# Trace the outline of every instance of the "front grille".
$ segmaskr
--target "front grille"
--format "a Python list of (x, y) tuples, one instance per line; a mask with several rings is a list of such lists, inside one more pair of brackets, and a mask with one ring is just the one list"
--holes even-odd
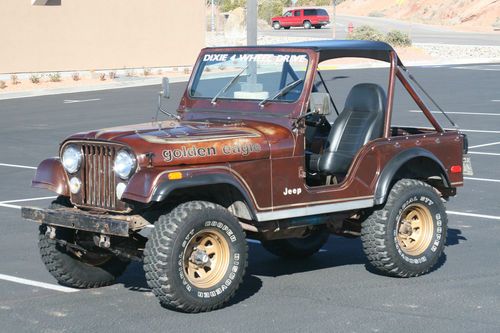
[(75, 202), (75, 204), (89, 207), (93, 207), (116, 211), (126, 210), (126, 204), (116, 198), (116, 177), (113, 168), (114, 159), (121, 146), (105, 143), (82, 143), (81, 147), (84, 157), (82, 164), (82, 182), (83, 180), (82, 192), (78, 199), (81, 202)]

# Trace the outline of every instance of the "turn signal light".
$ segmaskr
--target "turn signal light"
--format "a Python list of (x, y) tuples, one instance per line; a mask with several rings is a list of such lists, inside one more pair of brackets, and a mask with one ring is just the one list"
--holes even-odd
[(460, 165), (452, 165), (450, 169), (451, 173), (461, 173), (462, 171), (462, 166)]
[(183, 176), (181, 172), (170, 172), (172, 173), (168, 173), (168, 179), (171, 180), (179, 180), (183, 178)]

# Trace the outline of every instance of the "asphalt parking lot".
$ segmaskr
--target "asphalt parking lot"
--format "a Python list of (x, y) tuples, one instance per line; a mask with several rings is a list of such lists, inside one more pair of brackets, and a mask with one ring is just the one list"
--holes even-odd
[[(196, 314), (182, 314), (163, 309), (149, 290), (140, 264), (133, 263), (115, 286), (92, 290), (77, 290), (58, 286), (39, 259), (37, 244), (37, 226), (20, 218), (19, 207), (23, 205), (48, 206), (54, 193), (29, 187), (38, 163), (45, 158), (56, 155), (60, 140), (74, 132), (150, 121), (154, 115), (158, 86), (152, 86), (0, 101), (0, 222), (3, 227), (0, 236), (0, 332), (75, 332), (79, 331), (162, 332), (188, 331), (192, 332), (279, 331), (304, 332), (322, 331), (355, 332), (500, 332), (500, 245), (500, 197), (498, 190), (500, 177), (500, 64), (412, 68), (414, 74), (442, 106), (457, 122), (469, 137), (474, 176), (468, 177), (458, 195), (448, 203), (449, 227), (445, 254), (437, 270), (420, 278), (398, 279), (377, 275), (367, 265), (359, 240), (332, 237), (320, 253), (305, 261), (286, 261), (268, 254), (258, 243), (250, 242), (249, 264), (244, 282), (234, 300), (225, 308), (210, 313)], [(409, 101), (396, 98), (396, 123), (407, 125), (426, 125)], [(328, 73), (327, 80), (344, 79), (348, 88), (350, 80), (379, 75), (380, 68), (361, 70), (336, 70)], [(185, 83), (172, 85), (172, 98), (167, 102), (169, 110), (175, 110)]]

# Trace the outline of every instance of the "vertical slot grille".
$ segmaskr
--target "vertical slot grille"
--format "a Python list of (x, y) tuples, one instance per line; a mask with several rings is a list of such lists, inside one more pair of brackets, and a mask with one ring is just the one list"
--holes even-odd
[(101, 208), (111, 210), (122, 210), (126, 208), (125, 204), (116, 198), (116, 184), (115, 175), (113, 169), (113, 165), (116, 153), (119, 147), (107, 144), (93, 143), (84, 143), (81, 145), (84, 158), (84, 162), (82, 170), (83, 185), (83, 192), (81, 198), (81, 204), (85, 206)]

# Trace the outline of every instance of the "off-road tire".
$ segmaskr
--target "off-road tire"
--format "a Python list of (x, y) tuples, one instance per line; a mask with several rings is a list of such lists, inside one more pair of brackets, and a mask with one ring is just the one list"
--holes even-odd
[(303, 22), (303, 25), (304, 29), (311, 29), (312, 25), (310, 21), (307, 20)]
[(276, 30), (279, 30), (281, 28), (281, 24), (277, 21), (274, 21), (272, 25), (274, 26), (272, 27)]
[(261, 242), (264, 248), (271, 253), (277, 256), (285, 258), (294, 258), (301, 259), (309, 257), (318, 252), (328, 240), (330, 234), (323, 228), (312, 230), (310, 234), (303, 238), (294, 238), (273, 240), (263, 241)]
[[(447, 216), (444, 204), (434, 188), (421, 181), (410, 179), (402, 179), (395, 183), (389, 194), (387, 201), (381, 209), (373, 212), (362, 224), (361, 238), (364, 251), (371, 265), (376, 269), (384, 274), (399, 277), (415, 277), (429, 272), (437, 263), (443, 252), (446, 240), (447, 226)], [(419, 247), (415, 247), (417, 253), (409, 253), (410, 247), (405, 248), (406, 244), (400, 244), (400, 224), (405, 222), (404, 216), (410, 216), (414, 208), (420, 214), (425, 217), (426, 228), (420, 228), (420, 232), (426, 231), (427, 237), (423, 237)], [(419, 228), (414, 229), (410, 232), (418, 232)], [(417, 218), (417, 225), (425, 225), (420, 223)]]
[[(39, 229), (39, 241), (38, 245), (42, 260), (51, 275), (62, 285), (75, 288), (95, 288), (113, 284), (118, 277), (124, 272), (130, 262), (126, 260), (122, 260), (115, 256), (110, 254), (109, 259), (103, 263), (98, 265), (93, 265), (78, 258), (65, 247), (55, 240), (49, 238), (46, 234), (47, 226), (42, 224)], [(56, 230), (56, 239), (72, 242), (75, 235), (75, 230), (57, 227)], [(49, 206), (50, 209), (56, 209), (69, 206), (69, 201), (63, 197), (60, 197)]]
[[(170, 213), (160, 216), (150, 237), (145, 247), (144, 266), (147, 282), (163, 307), (184, 312), (196, 312), (209, 311), (219, 308), (233, 296), (241, 283), (246, 269), (248, 247), (245, 238), (245, 234), (238, 221), (228, 210), (216, 204), (203, 201), (191, 201), (182, 204), (173, 209)], [(215, 263), (224, 262), (225, 264), (218, 269), (210, 270), (207, 276), (213, 273), (218, 277), (209, 281), (205, 287), (196, 284), (195, 277), (189, 275), (190, 264), (195, 265), (191, 260), (195, 252), (202, 247), (206, 249), (207, 243), (191, 247), (192, 242), (199, 236), (197, 235), (214, 234), (229, 254), (226, 260), (221, 260), (223, 253), (216, 254)], [(205, 254), (209, 254), (210, 250), (206, 250)]]

